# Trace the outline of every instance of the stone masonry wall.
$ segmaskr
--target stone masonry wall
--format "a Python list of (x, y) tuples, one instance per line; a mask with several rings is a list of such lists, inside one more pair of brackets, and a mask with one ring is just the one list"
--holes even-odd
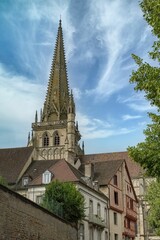
[(1, 185), (0, 186), (0, 240), (77, 240), (77, 230), (68, 223), (52, 214), (47, 211), (31, 201), (16, 193)]

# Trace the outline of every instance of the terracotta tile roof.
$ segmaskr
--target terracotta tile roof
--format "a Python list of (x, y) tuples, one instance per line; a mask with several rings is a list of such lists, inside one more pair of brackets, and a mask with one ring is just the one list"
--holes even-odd
[(112, 161), (120, 160), (124, 159), (126, 161), (127, 165), (131, 178), (135, 178), (139, 176), (144, 172), (143, 170), (138, 163), (134, 162), (129, 156), (127, 151), (123, 152), (115, 152), (109, 153), (91, 154), (85, 155), (81, 157), (82, 164), (89, 163), (99, 162), (106, 161)]
[(15, 183), (19, 175), (25, 164), (31, 155), (33, 151), (33, 147), (24, 147), (22, 148), (16, 148), (0, 149), (0, 176), (2, 176), (6, 179), (8, 183)]
[(24, 174), (23, 177), (30, 177), (31, 180), (36, 179), (39, 175), (43, 174), (46, 170), (50, 169), (50, 167), (55, 165), (56, 164), (58, 160), (35, 160), (37, 161), (32, 161), (32, 162)]
[(99, 162), (94, 163), (94, 180), (97, 180), (100, 186), (101, 185), (107, 185), (110, 181), (112, 178), (116, 173), (124, 161), (125, 160), (114, 160), (116, 161), (111, 160), (113, 161)]
[[(26, 171), (22, 177), (22, 178), (28, 176), (30, 179), (30, 181), (29, 185), (41, 185), (42, 183), (42, 177), (43, 173), (47, 170), (51, 172), (53, 175), (52, 181), (54, 179), (65, 182), (69, 181), (71, 182), (80, 181), (84, 181), (80, 178), (85, 176), (81, 173), (70, 164), (63, 159), (61, 160), (41, 160), (33, 161)], [(22, 183), (20, 179), (19, 186), (20, 187)]]

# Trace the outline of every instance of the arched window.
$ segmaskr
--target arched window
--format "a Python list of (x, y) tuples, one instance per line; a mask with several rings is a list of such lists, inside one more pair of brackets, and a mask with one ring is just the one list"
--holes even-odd
[(54, 135), (54, 145), (59, 145), (60, 143), (60, 138), (58, 134), (58, 133), (57, 131)]
[(49, 146), (49, 138), (47, 133), (45, 133), (43, 137), (43, 144), (44, 148), (45, 146)]

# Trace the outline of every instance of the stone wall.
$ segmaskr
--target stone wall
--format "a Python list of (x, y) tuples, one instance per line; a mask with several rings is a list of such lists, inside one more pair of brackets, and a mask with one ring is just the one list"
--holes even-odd
[(0, 240), (11, 240), (77, 240), (77, 232), (76, 228), (72, 227), (70, 224), (47, 211), (31, 201), (16, 193), (1, 185), (0, 186)]

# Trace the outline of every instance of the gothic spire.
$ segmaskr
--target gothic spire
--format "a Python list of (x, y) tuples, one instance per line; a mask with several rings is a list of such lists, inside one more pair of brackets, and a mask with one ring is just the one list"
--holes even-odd
[(64, 44), (63, 41), (63, 35), (61, 23), (61, 19), (59, 23), (58, 31), (55, 48), (51, 68), (48, 86), (46, 97), (44, 105), (42, 121), (46, 121), (51, 122), (57, 120), (66, 120), (67, 118), (67, 109), (69, 97), (69, 91), (67, 75), (67, 70), (65, 58)]

